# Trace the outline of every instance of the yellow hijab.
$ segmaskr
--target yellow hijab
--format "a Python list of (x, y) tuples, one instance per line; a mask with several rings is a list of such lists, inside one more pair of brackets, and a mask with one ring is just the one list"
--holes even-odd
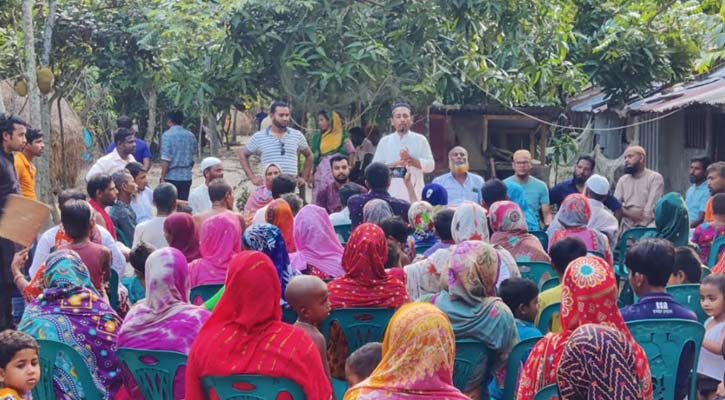
[(328, 130), (322, 133), (320, 143), (320, 154), (327, 154), (335, 151), (342, 145), (343, 137), (343, 133), (342, 120), (338, 112), (333, 111), (331, 117), (330, 126)]

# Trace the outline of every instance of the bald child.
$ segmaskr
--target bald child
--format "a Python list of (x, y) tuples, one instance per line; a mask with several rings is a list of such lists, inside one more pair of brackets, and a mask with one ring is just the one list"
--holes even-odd
[(312, 339), (319, 351), (328, 379), (331, 378), (327, 357), (326, 343), (324, 337), (319, 330), (320, 324), (329, 316), (330, 308), (327, 286), (324, 281), (317, 277), (310, 275), (297, 275), (287, 285), (285, 291), (285, 297), (288, 303), (297, 314), (297, 320), (294, 325), (302, 329)]

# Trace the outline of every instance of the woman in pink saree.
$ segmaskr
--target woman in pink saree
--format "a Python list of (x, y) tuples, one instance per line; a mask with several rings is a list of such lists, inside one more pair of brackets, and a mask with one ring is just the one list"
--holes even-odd
[(345, 274), (341, 262), (344, 249), (338, 241), (336, 234), (325, 209), (316, 205), (311, 204), (302, 208), (295, 218), (294, 225), (294, 237), (297, 252), (290, 254), (292, 268), (299, 271), (307, 271), (324, 279), (336, 278)]
[(242, 233), (240, 220), (229, 213), (221, 213), (207, 219), (201, 227), (200, 240), (200, 248), (201, 258), (189, 263), (191, 287), (209, 284), (221, 284), (225, 282), (228, 264), (232, 257), (241, 251), (241, 237)]

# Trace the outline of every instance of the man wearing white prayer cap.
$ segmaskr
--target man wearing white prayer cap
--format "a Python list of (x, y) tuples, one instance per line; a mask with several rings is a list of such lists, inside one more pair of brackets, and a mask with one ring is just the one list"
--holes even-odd
[(223, 178), (224, 168), (221, 160), (215, 157), (207, 157), (202, 160), (200, 167), (202, 173), (206, 181), (193, 189), (190, 194), (188, 202), (194, 214), (196, 214), (211, 209), (212, 205), (209, 194), (208, 185), (212, 180), (219, 178)]

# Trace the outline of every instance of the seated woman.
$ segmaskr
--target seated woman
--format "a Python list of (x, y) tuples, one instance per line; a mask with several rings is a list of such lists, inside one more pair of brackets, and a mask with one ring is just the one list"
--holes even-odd
[(438, 239), (435, 234), (435, 230), (433, 214), (433, 207), (427, 201), (417, 201), (412, 203), (408, 212), (408, 219), (410, 226), (414, 231), (412, 234), (416, 248), (420, 247), (429, 248), (437, 243)]
[(256, 211), (268, 205), (273, 199), (271, 189), (273, 180), (281, 174), (281, 168), (275, 163), (270, 163), (265, 165), (263, 171), (264, 184), (258, 187), (250, 194), (244, 207), (243, 214), (247, 225), (251, 224)]
[(195, 260), (189, 264), (189, 276), (191, 287), (208, 284), (221, 284), (225, 280), (229, 261), (233, 256), (241, 251), (241, 222), (230, 213), (221, 213), (209, 218), (202, 224), (200, 236), (200, 250), (201, 258)]
[(178, 249), (182, 252), (189, 263), (201, 257), (199, 249), (199, 238), (195, 222), (192, 216), (184, 212), (174, 212), (165, 219), (163, 225), (164, 235), (170, 247)]
[[(106, 398), (114, 398), (122, 383), (119, 363), (115, 353), (117, 332), (121, 320), (113, 309), (97, 292), (90, 280), (88, 271), (78, 255), (71, 250), (59, 250), (49, 255), (45, 265), (42, 295), (32, 301), (27, 305), (18, 329), (38, 339), (58, 341), (70, 346), (79, 353), (94, 379), (94, 383)], [(81, 383), (73, 372), (73, 367), (67, 359), (61, 357), (56, 360), (53, 379), (54, 390), (58, 398), (80, 399), (84, 397)]]
[(275, 226), (280, 230), (285, 242), (286, 248), (289, 253), (293, 253), (296, 252), (296, 247), (294, 235), (294, 215), (290, 206), (285, 200), (280, 199), (276, 199), (269, 204), (266, 211), (265, 218), (266, 222)]
[[(373, 224), (365, 223), (358, 226), (352, 233), (346, 245), (342, 260), (342, 265), (345, 271), (345, 275), (328, 283), (329, 297), (331, 309), (363, 307), (396, 308), (409, 301), (404, 284), (396, 278), (386, 273), (384, 267), (388, 257), (388, 250), (387, 241), (381, 228)], [(339, 379), (344, 379), (344, 366), (348, 353), (348, 348), (341, 330), (337, 324), (333, 324), (330, 331), (330, 337), (328, 345), (328, 356), (332, 376)]]
[(575, 193), (567, 196), (562, 203), (556, 217), (563, 228), (555, 231), (552, 236), (549, 245), (549, 249), (558, 241), (566, 237), (574, 237), (580, 240), (585, 244), (587, 251), (601, 253), (610, 266), (613, 266), (613, 258), (607, 237), (602, 233), (596, 230), (588, 228), (588, 223), (591, 216), (591, 211), (588, 200), (584, 195)]
[[(678, 193), (674, 192), (670, 192), (661, 197), (656, 203), (654, 212), (656, 232), (648, 232), (642, 238), (662, 238), (672, 242), (674, 246), (683, 246), (688, 245), (690, 232), (689, 227), (688, 211), (683, 197)], [(707, 262), (707, 258), (702, 261)]]
[(387, 218), (394, 216), (391, 206), (385, 201), (381, 199), (370, 199), (363, 207), (363, 222), (378, 224)]
[(290, 256), (293, 269), (299, 271), (306, 271), (323, 279), (330, 279), (342, 276), (344, 272), (342, 265), (343, 248), (340, 244), (334, 229), (325, 209), (319, 206), (311, 204), (302, 208), (295, 218), (294, 229), (294, 234), (297, 252)]
[(551, 259), (537, 238), (529, 233), (525, 217), (519, 206), (515, 203), (511, 201), (497, 201), (489, 208), (489, 219), (491, 228), (493, 232), (490, 240), (492, 244), (499, 245), (510, 252), (517, 262), (521, 261), (528, 262), (545, 262), (550, 263)]
[(188, 358), (186, 373), (186, 400), (203, 400), (207, 398), (202, 385), (202, 378), (208, 376), (226, 376), (236, 374), (253, 374), (271, 376), (289, 379), (300, 385), (308, 399), (330, 399), (332, 392), (330, 383), (325, 374), (319, 352), (310, 338), (301, 329), (282, 322), (279, 301), (282, 291), (275, 267), (267, 255), (255, 251), (245, 251), (232, 258), (225, 284), (229, 289), (222, 295), (218, 305), (200, 331), (193, 343)]
[(382, 344), (383, 358), (370, 376), (346, 392), (344, 400), (373, 399), (414, 399), (418, 400), (431, 399), (465, 400), (470, 399), (452, 385), (453, 364), (455, 355), (455, 340), (451, 325), (445, 315), (435, 307), (426, 303), (412, 303), (403, 306), (395, 313), (390, 321)]
[[(187, 354), (198, 332), (210, 314), (207, 310), (189, 304), (189, 271), (185, 257), (179, 250), (167, 247), (153, 252), (147, 260), (145, 272), (147, 295), (145, 301), (131, 308), (120, 328), (116, 346), (125, 348), (172, 351)], [(174, 379), (174, 399), (185, 399), (184, 388), (185, 367), (180, 367)], [(142, 398), (141, 393), (129, 372), (124, 371), (124, 384), (131, 398)]]
[(560, 317), (563, 331), (559, 333), (549, 333), (536, 344), (526, 362), (520, 376), (516, 399), (521, 400), (531, 400), (537, 391), (548, 385), (556, 382), (556, 375), (565, 346), (573, 331), (584, 324), (602, 324), (613, 328), (624, 334), (634, 350), (636, 361), (636, 374), (639, 386), (637, 399), (652, 399), (652, 381), (647, 357), (643, 350), (634, 340), (617, 306), (618, 288), (613, 269), (600, 257), (588, 256), (579, 258), (570, 263), (564, 274), (562, 286), (561, 310)]
[[(518, 340), (514, 317), (511, 311), (496, 294), (495, 284), (498, 271), (499, 258), (494, 248), (485, 242), (472, 240), (458, 244), (449, 258), (447, 283), (439, 294), (433, 296), (432, 302), (447, 315), (451, 322), (456, 339), (472, 339), (480, 341), (489, 349), (493, 351), (493, 359), (486, 359), (476, 366), (466, 386), (465, 392), (471, 399), (488, 398), (488, 393), (481, 393), (482, 384), (488, 381), (495, 372), (504, 366), (513, 346)], [(484, 390), (488, 387), (483, 385)]]

